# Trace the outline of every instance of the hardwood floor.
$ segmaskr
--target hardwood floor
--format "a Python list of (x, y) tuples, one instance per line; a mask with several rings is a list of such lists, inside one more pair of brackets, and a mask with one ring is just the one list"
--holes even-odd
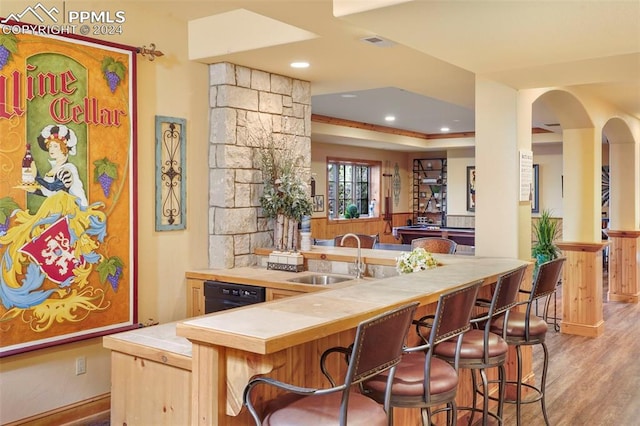
[[(601, 426), (616, 425), (623, 426), (640, 425), (640, 304), (629, 304), (606, 301), (606, 280), (604, 309), (605, 332), (597, 338), (574, 336), (554, 332), (552, 324), (546, 337), (550, 356), (547, 381), (546, 402), (550, 422), (552, 426), (579, 425)], [(525, 426), (545, 425), (539, 402), (523, 405), (521, 424)], [(504, 425), (516, 425), (515, 405), (505, 404)], [(541, 371), (541, 365), (542, 351), (539, 347), (534, 352), (534, 368), (538, 379)], [(561, 300), (558, 296), (558, 306)]]

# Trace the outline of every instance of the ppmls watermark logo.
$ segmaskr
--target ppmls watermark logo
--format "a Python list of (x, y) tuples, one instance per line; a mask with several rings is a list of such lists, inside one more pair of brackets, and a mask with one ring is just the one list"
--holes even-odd
[[(66, 4), (62, 1), (62, 12), (55, 6), (48, 8), (39, 1), (36, 5), (28, 5), (21, 13), (12, 13), (0, 22), (2, 33), (7, 34), (39, 33), (58, 34), (107, 35), (122, 34), (122, 25), (126, 20), (125, 11), (105, 11), (66, 10)], [(40, 23), (30, 24), (24, 23), (21, 21), (35, 21)]]

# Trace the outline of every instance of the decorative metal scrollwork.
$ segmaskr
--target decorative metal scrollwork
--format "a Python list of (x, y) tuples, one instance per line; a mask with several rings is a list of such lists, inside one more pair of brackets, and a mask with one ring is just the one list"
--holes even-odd
[(162, 215), (168, 218), (168, 223), (173, 225), (181, 210), (180, 206), (181, 202), (180, 197), (176, 190), (182, 178), (182, 169), (176, 160), (176, 154), (180, 144), (180, 130), (175, 123), (170, 123), (167, 130), (164, 131), (162, 141), (162, 147), (168, 157), (161, 168), (161, 177), (163, 184), (167, 189), (167, 193), (162, 203)]
[(156, 150), (156, 230), (185, 229), (185, 198), (186, 198), (184, 181), (185, 143), (184, 137), (185, 123), (183, 119), (163, 117), (157, 117), (156, 128), (157, 145)]

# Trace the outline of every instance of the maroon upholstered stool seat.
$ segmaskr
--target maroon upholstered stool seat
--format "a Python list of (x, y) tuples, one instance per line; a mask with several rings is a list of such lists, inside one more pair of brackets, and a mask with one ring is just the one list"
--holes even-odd
[[(312, 397), (303, 397), (293, 394), (285, 394), (269, 403), (262, 425), (295, 426), (307, 425), (320, 426), (334, 426), (340, 424), (340, 409), (342, 395), (341, 391)], [(350, 392), (348, 410), (348, 426), (388, 426), (387, 415), (383, 407), (375, 401), (356, 392)]]
[[(414, 352), (405, 355), (401, 363), (396, 370), (396, 377), (402, 377), (402, 381), (395, 381), (392, 390), (393, 394), (397, 396), (410, 397), (414, 397), (420, 401), (424, 393), (424, 376), (425, 354)], [(451, 393), (455, 394), (458, 383), (458, 375), (456, 371), (450, 364), (443, 360), (434, 357), (432, 360), (429, 384), (432, 397), (440, 396), (444, 399), (451, 398)], [(366, 388), (370, 390), (381, 394), (385, 391), (388, 374), (383, 373), (366, 382)]]
[[(512, 344), (520, 341), (524, 343), (535, 344), (543, 342), (548, 330), (548, 324), (544, 319), (534, 315), (526, 316), (525, 312), (510, 312), (508, 320), (508, 325), (506, 328), (506, 336)], [(491, 331), (495, 333), (502, 333), (504, 329), (504, 316), (493, 322)], [(528, 338), (526, 335), (527, 322), (529, 329)]]
[[(489, 333), (486, 347), (485, 345), (484, 330), (474, 329), (464, 334), (462, 342), (462, 346), (460, 352), (460, 363), (464, 363), (468, 360), (481, 360), (485, 355), (485, 350), (489, 359), (494, 359), (506, 355), (508, 351), (508, 345), (502, 337), (494, 333)], [(453, 359), (456, 350), (454, 342), (444, 342), (437, 348), (436, 353), (443, 358), (449, 358)]]

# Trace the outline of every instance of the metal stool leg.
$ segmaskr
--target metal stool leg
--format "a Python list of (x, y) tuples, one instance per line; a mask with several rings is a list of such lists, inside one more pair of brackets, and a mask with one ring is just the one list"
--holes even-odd
[[(546, 390), (546, 383), (549, 359), (548, 354), (548, 349), (545, 342), (540, 342), (543, 349), (543, 364), (541, 380), (539, 389), (534, 385), (522, 382), (522, 358), (521, 345), (514, 345), (516, 350), (516, 354), (517, 376), (516, 381), (505, 381), (505, 384), (516, 385), (516, 394), (514, 399), (507, 399), (504, 393), (500, 392), (502, 398), (499, 402), (498, 412), (501, 417), (503, 407), (500, 402), (516, 403), (516, 425), (519, 426), (521, 423), (521, 412), (522, 404), (534, 403), (540, 400), (543, 415), (546, 425), (550, 426), (550, 424), (546, 408), (545, 394)], [(523, 400), (523, 388), (532, 389), (535, 393), (534, 397)], [(502, 375), (504, 370), (501, 369), (499, 378)]]
[(517, 417), (516, 422), (517, 426), (520, 426), (521, 420), (521, 406), (522, 384), (522, 368), (521, 353), (521, 349), (520, 345), (516, 345), (517, 359), (517, 368), (516, 401), (516, 415)]
[(499, 421), (499, 425), (503, 425), (504, 403), (506, 391), (506, 369), (503, 363), (498, 368), (498, 378), (499, 382), (498, 395), (498, 412), (497, 410)]
[(546, 408), (545, 400), (546, 380), (548, 365), (548, 350), (545, 342), (542, 342), (543, 351), (544, 353), (543, 370), (542, 374), (540, 391), (541, 393), (541, 404), (542, 410), (546, 425), (549, 426), (550, 424), (547, 413)]
[[(477, 381), (475, 371), (475, 369), (470, 369), (470, 371), (472, 379), (472, 387), (473, 391), (472, 404), (471, 406), (475, 408), (477, 405), (477, 392), (478, 394)], [(473, 420), (475, 415), (475, 409), (471, 409), (471, 416), (468, 423), (469, 425), (470, 426), (473, 424)], [(483, 387), (483, 393), (484, 391), (485, 387), (484, 389)]]

